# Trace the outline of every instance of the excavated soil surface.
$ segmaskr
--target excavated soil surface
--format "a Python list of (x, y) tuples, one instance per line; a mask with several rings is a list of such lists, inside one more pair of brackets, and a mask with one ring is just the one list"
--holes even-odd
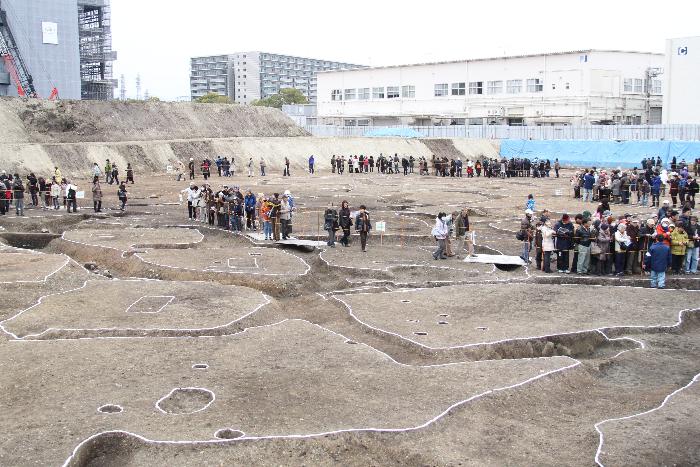
[[(4, 238), (37, 251), (3, 247), (0, 251), (0, 403), (5, 409), (0, 464), (93, 466), (314, 465), (694, 465), (698, 458), (697, 376), (700, 369), (700, 325), (697, 276), (669, 276), (668, 291), (648, 290), (648, 277), (598, 278), (541, 274), (528, 267), (504, 272), (489, 264), (468, 264), (455, 258), (437, 261), (430, 257), (436, 245), (430, 234), (436, 212), (468, 208), (479, 254), (519, 254), (521, 245), (513, 237), (528, 194), (534, 193), (538, 206), (557, 213), (596, 210), (568, 197), (568, 172), (560, 179), (450, 179), (431, 177), (327, 174), (322, 162), (315, 177), (295, 170), (292, 176), (212, 178), (211, 185), (229, 184), (264, 194), (291, 190), (298, 207), (293, 220), (293, 233), (309, 240), (325, 240), (321, 216), (328, 203), (348, 199), (353, 208), (365, 203), (374, 221), (386, 221), (386, 234), (371, 233), (367, 253), (360, 252), (358, 235), (353, 234), (350, 246), (309, 250), (255, 244), (245, 237), (190, 220), (177, 195), (189, 182), (175, 182), (172, 176), (138, 176), (124, 214), (107, 184), (103, 214), (92, 213), (90, 200), (81, 200), (79, 214), (28, 208), (26, 217), (5, 216), (0, 221)], [(652, 208), (613, 206), (614, 212), (651, 216)], [(88, 180), (78, 178), (73, 183), (86, 188)]]

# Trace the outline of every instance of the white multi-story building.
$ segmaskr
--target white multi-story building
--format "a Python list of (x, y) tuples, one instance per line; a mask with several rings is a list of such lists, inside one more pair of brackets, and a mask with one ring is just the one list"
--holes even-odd
[(697, 81), (700, 76), (700, 36), (671, 39), (667, 40), (666, 53), (664, 103), (664, 123), (671, 124), (700, 124), (700, 88)]
[(255, 100), (272, 96), (284, 88), (294, 88), (300, 90), (312, 104), (316, 101), (317, 95), (316, 73), (322, 71), (359, 68), (360, 65), (262, 52), (250, 51), (218, 56), (192, 58), (190, 79), (191, 85), (191, 94), (193, 99), (210, 92), (229, 96), (233, 101), (243, 104), (250, 104)]
[(384, 125), (448, 125), (479, 124), (539, 125), (632, 124), (661, 123), (663, 54), (597, 50), (579, 51), (371, 68), (318, 73), (318, 123), (343, 126)]

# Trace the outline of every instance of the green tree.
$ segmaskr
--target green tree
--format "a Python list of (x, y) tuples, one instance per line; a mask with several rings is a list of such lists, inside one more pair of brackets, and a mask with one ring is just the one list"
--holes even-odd
[(308, 103), (308, 99), (303, 94), (300, 90), (293, 88), (284, 88), (278, 93), (267, 98), (253, 101), (251, 105), (272, 107), (281, 109), (283, 105), (296, 104), (304, 104)]
[(232, 102), (228, 96), (224, 96), (213, 92), (210, 92), (205, 95), (197, 98), (195, 102), (200, 103), (210, 103), (231, 104)]

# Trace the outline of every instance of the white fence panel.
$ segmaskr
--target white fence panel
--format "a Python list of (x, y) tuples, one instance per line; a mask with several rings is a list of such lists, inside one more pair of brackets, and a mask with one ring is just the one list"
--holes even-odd
[[(471, 126), (443, 126), (409, 127), (419, 132), (427, 138), (463, 138), (508, 139), (559, 140), (669, 140), (692, 141), (700, 140), (700, 125), (620, 125), (596, 126)], [(327, 137), (363, 137), (367, 132), (379, 127), (351, 126), (312, 125), (304, 128), (314, 136)]]

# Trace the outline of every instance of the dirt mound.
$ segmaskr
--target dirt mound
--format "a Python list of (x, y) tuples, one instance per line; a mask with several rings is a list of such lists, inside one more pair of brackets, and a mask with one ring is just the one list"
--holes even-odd
[(227, 104), (168, 103), (162, 102), (80, 101), (62, 101), (56, 102), (10, 98), (2, 98), (0, 102), (0, 124), (10, 130), (0, 135), (0, 142), (9, 143), (35, 142), (44, 143), (113, 142), (249, 136), (263, 137), (276, 136), (280, 137), (303, 136), (308, 134), (296, 125), (282, 113), (275, 109), (260, 107), (249, 107)]
[(424, 139), (420, 141), (422, 141), (432, 152), (436, 157), (446, 157), (449, 159), (454, 159), (461, 158), (464, 156), (455, 146), (452, 140), (448, 139)]

